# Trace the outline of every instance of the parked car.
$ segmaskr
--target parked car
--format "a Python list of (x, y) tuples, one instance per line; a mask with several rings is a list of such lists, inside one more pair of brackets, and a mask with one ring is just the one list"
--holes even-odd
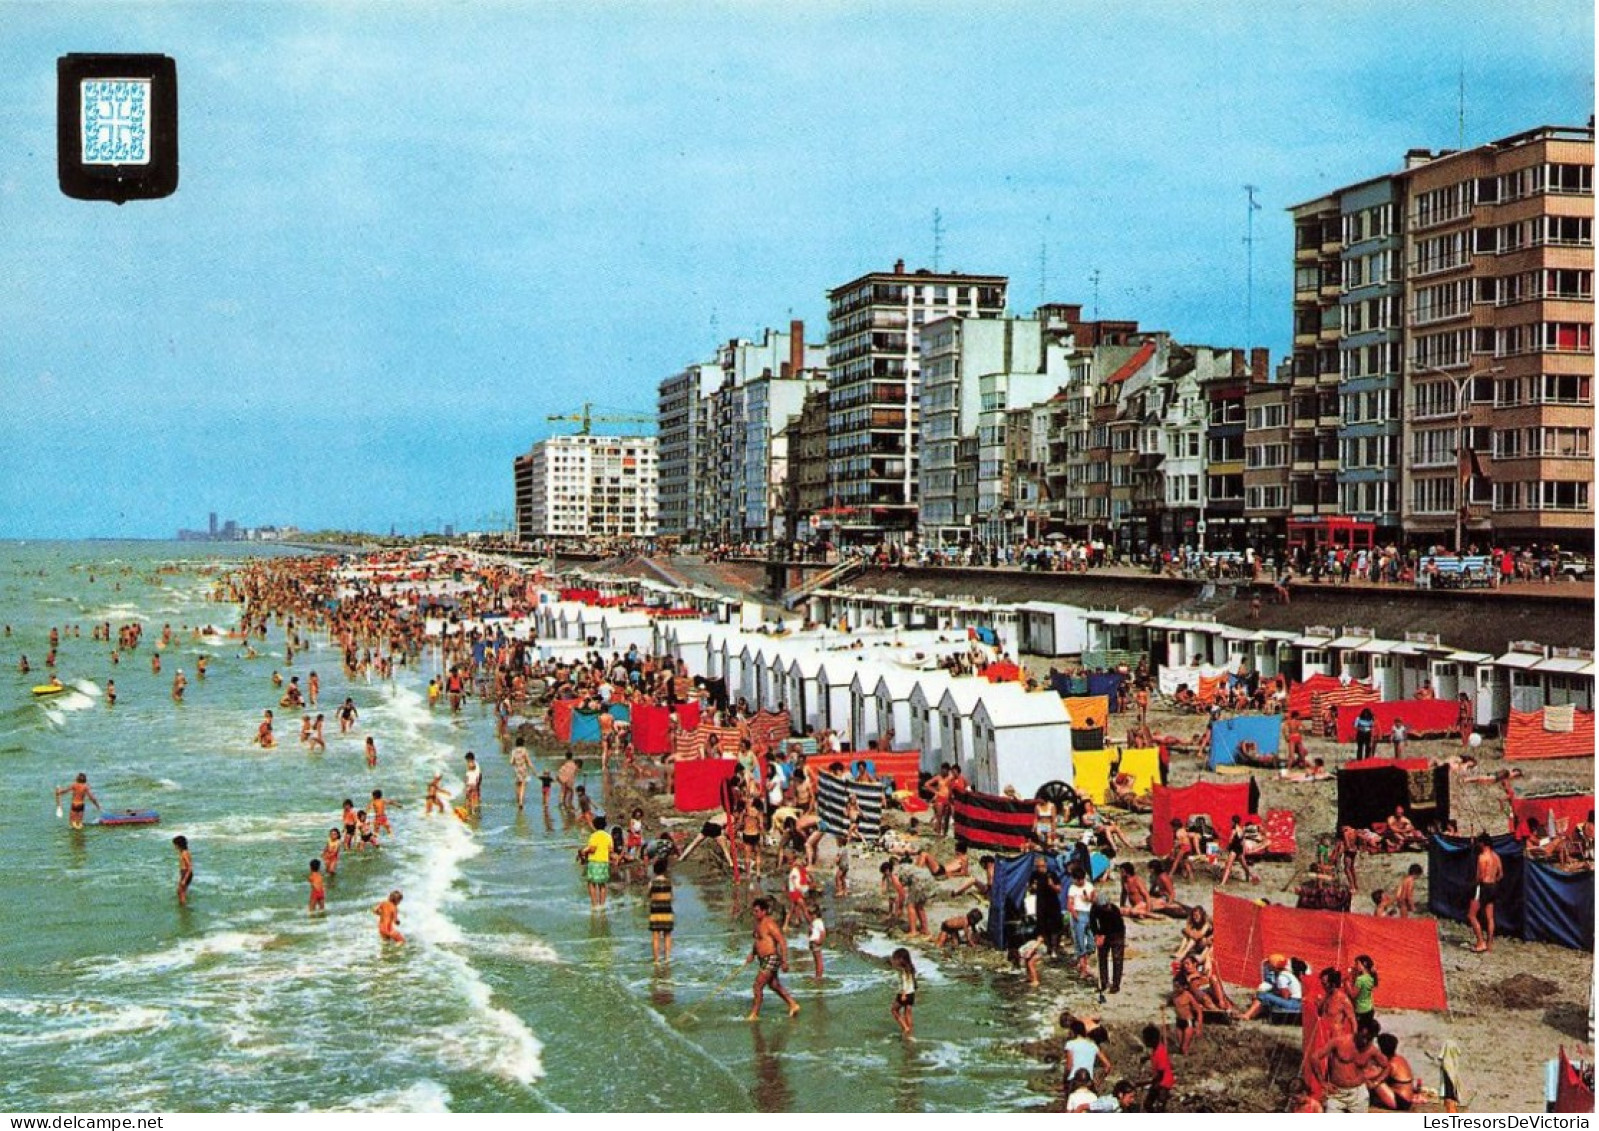
[(1587, 557), (1579, 555), (1563, 554), (1560, 559), (1558, 569), (1561, 575), (1575, 579), (1592, 579), (1594, 575), (1593, 565)]

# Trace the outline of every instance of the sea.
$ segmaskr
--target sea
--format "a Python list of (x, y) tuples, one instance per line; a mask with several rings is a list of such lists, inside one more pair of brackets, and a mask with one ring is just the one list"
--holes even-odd
[[(0, 1111), (28, 1112), (1014, 1111), (1041, 1102), (1027, 1084), (1041, 1069), (1019, 1046), (1053, 1029), (1046, 1005), (1017, 972), (976, 969), (920, 947), (915, 1042), (904, 1041), (888, 1011), (898, 984), (886, 960), (897, 944), (872, 906), (853, 912), (866, 928), (827, 948), (825, 978), (817, 984), (797, 924), (790, 984), (803, 1010), (791, 1021), (772, 995), (758, 1024), (741, 1021), (750, 1000), (748, 890), (688, 868), (677, 871), (675, 957), (666, 970), (652, 966), (644, 884), (616, 885), (605, 913), (592, 912), (575, 855), (584, 834), (541, 806), (535, 780), (525, 813), (515, 809), (513, 778), (487, 706), (430, 709), (425, 693), (437, 656), (385, 679), (350, 679), (325, 636), (287, 662), (279, 624), (249, 657), (241, 640), (199, 631), (237, 628), (239, 608), (212, 598), (217, 581), (249, 556), (294, 551), (270, 547), (151, 542), (0, 542), (0, 657), (9, 685), (0, 726), (0, 856), (11, 862), (0, 874)], [(376, 788), (390, 800), (394, 832), (377, 851), (345, 852), (321, 917), (309, 916), (307, 873), (348, 797), (362, 807)], [(70, 830), (52, 795), (82, 771), (106, 811), (156, 809), (159, 825), (110, 827)], [(458, 798), (466, 751), (485, 765), (483, 816), (475, 822), (422, 814), (425, 783), (438, 770)], [(328, 750), (315, 754), (299, 743), (298, 713), (282, 709), (272, 676), (307, 678), (319, 673)], [(405, 947), (379, 946), (372, 908), (399, 888)], [(196, 875), (186, 908), (175, 897), (177, 835), (188, 837)], [(61, 633), (55, 669), (70, 691), (38, 698), (52, 626)], [(145, 628), (139, 650), (111, 661), (117, 627), (135, 621)], [(252, 743), (264, 708), (277, 711), (278, 748), (264, 751)], [(348, 695), (359, 709), (357, 728), (341, 736), (333, 712)], [(183, 703), (170, 697), (177, 668), (190, 680)], [(369, 769), (362, 754), (367, 736), (376, 740), (379, 764)], [(112, 644), (91, 639), (92, 625), (110, 623)]]

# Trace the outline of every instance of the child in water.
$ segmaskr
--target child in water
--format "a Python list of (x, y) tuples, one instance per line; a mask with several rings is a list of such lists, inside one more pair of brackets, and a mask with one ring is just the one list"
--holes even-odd
[(308, 881), (310, 886), (309, 907), (308, 913), (313, 916), (321, 911), (325, 911), (325, 886), (322, 871), (322, 861), (318, 859), (312, 859), (309, 863), (309, 870)]
[(321, 862), (327, 878), (333, 878), (336, 874), (342, 843), (340, 830), (336, 827), (329, 830), (328, 838), (323, 850)]
[(890, 965), (899, 974), (899, 990), (891, 1007), (891, 1013), (906, 1038), (913, 1038), (913, 1009), (915, 1002), (917, 982), (914, 964), (908, 949), (902, 947), (895, 950), (890, 959)]

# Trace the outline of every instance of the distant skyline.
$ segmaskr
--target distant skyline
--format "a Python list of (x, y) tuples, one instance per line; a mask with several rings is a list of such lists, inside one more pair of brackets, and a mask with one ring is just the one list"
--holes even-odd
[[(89, 3), (0, 4), (0, 384), (12, 406), (0, 431), (1, 537), (166, 537), (215, 509), (246, 524), (370, 530), (471, 529), (509, 522), (513, 460), (583, 403), (652, 413), (659, 381), (734, 339), (803, 318), (811, 342), (824, 338), (827, 290), (871, 270), (934, 265), (934, 210), (942, 217), (940, 268), (1009, 275), (1014, 314), (1048, 301), (1078, 303), (1105, 318), (1130, 318), (1194, 344), (1269, 346), (1275, 366), (1291, 338), (1291, 205), (1400, 166), (1406, 149), (1457, 146), (1463, 80), (1466, 146), (1547, 124), (1584, 125), (1593, 111), (1594, 9), (1573, 3), (1259, 3), (771, 4)], [(55, 60), (82, 52), (163, 52), (177, 60), (182, 182), (172, 198), (117, 206), (66, 199), (55, 184)], [(1246, 318), (1248, 185), (1256, 185), (1253, 319)]]

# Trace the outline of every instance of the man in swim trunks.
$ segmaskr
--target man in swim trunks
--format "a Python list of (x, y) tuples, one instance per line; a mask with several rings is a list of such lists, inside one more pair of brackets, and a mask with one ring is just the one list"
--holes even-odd
[(513, 748), (510, 757), (510, 764), (515, 774), (517, 806), (519, 811), (524, 808), (526, 788), (531, 774), (531, 761), (525, 746), (519, 742)]
[(1321, 1076), (1326, 1088), (1325, 1110), (1332, 1113), (1365, 1112), (1369, 1110), (1368, 1086), (1380, 1083), (1387, 1075), (1389, 1062), (1375, 1043), (1378, 1030), (1375, 1020), (1367, 1019), (1359, 1022), (1352, 1036), (1347, 1030), (1340, 1031), (1312, 1054), (1312, 1070)]
[(178, 853), (178, 870), (177, 897), (180, 906), (186, 906), (188, 890), (194, 877), (192, 858), (186, 837), (179, 835), (174, 837), (172, 842)]
[(469, 812), (475, 813), (481, 810), (481, 793), (482, 771), (472, 752), (465, 754), (464, 799)]
[(397, 889), (391, 892), (386, 900), (378, 904), (374, 909), (374, 913), (378, 918), (378, 931), (380, 939), (403, 945), (406, 940), (397, 928), (398, 918), (398, 908), (403, 898), (402, 892)]
[(86, 773), (79, 773), (73, 783), (67, 787), (60, 787), (55, 790), (55, 795), (58, 806), (62, 794), (71, 794), (69, 827), (76, 830), (82, 830), (86, 803), (94, 803), (98, 812), (103, 811), (100, 804), (87, 783)]
[(787, 939), (771, 917), (771, 900), (763, 895), (752, 902), (752, 913), (754, 917), (753, 946), (745, 962), (758, 961), (759, 968), (754, 982), (752, 1008), (745, 1020), (758, 1021), (765, 988), (769, 987), (787, 1004), (790, 1018), (800, 1011), (799, 1005), (780, 982), (780, 974), (788, 970), (789, 965)]
[(1475, 884), (1467, 910), (1467, 921), (1472, 930), (1475, 942), (1471, 949), (1479, 954), (1490, 951), (1495, 935), (1494, 904), (1497, 898), (1497, 888), (1504, 875), (1503, 865), (1494, 851), (1489, 837), (1485, 834), (1478, 837), (1475, 867)]

